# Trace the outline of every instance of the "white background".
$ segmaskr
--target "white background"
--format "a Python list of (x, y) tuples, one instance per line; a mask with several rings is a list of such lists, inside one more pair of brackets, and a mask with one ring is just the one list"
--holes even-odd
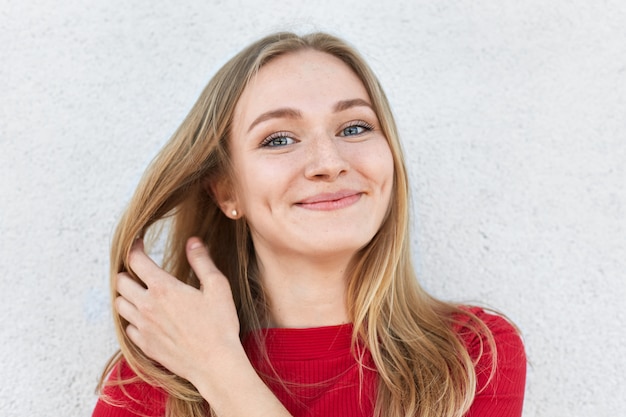
[(626, 2), (574, 0), (343, 1), (88, 1), (0, 0), (0, 264), (0, 414), (4, 416), (90, 416), (96, 397), (93, 393), (99, 373), (116, 347), (108, 302), (108, 248), (113, 227), (147, 164), (177, 127), (214, 71), (243, 46), (272, 30), (287, 29), (298, 31), (325, 30), (342, 36), (362, 51), (381, 79), (395, 110), (410, 168), (413, 194), (415, 260), (424, 286), (444, 299), (484, 303), (506, 312), (523, 330), (530, 363), (524, 416), (626, 416), (625, 312), (626, 282)]

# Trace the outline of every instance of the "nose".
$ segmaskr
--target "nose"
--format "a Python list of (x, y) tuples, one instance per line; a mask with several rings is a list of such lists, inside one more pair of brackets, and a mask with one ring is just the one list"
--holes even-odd
[(305, 176), (310, 179), (326, 181), (333, 181), (343, 174), (347, 172), (349, 168), (349, 164), (344, 154), (345, 150), (341, 150), (341, 144), (337, 142), (337, 138), (331, 135), (319, 135), (310, 140), (308, 144), (307, 155), (307, 164), (305, 170)]

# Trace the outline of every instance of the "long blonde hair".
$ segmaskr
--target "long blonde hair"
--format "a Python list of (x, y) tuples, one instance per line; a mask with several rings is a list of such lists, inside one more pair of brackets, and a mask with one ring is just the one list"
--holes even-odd
[[(459, 317), (472, 314), (454, 305), (431, 298), (418, 284), (411, 261), (409, 233), (409, 189), (404, 161), (395, 123), (386, 97), (376, 77), (359, 54), (342, 40), (327, 34), (317, 33), (301, 36), (290, 33), (276, 33), (253, 43), (227, 62), (213, 77), (180, 127), (148, 168), (114, 234), (111, 253), (111, 292), (113, 299), (117, 294), (114, 277), (121, 271), (129, 271), (128, 254), (135, 237), (144, 235), (165, 220), (169, 231), (163, 259), (163, 267), (186, 284), (198, 286), (198, 280), (187, 261), (184, 248), (188, 237), (199, 236), (204, 240), (217, 266), (230, 280), (241, 325), (241, 336), (266, 324), (266, 301), (257, 275), (254, 251), (245, 219), (233, 221), (225, 216), (206, 190), (207, 181), (231, 178), (232, 172), (228, 144), (235, 105), (249, 81), (262, 66), (278, 56), (305, 49), (317, 50), (338, 57), (362, 80), (392, 151), (395, 169), (395, 176), (389, 212), (375, 237), (355, 257), (348, 272), (348, 310), (354, 326), (353, 343), (362, 342), (372, 354), (379, 376), (376, 416), (460, 417), (467, 411), (474, 398), (476, 386), (475, 364), (453, 328)], [(100, 382), (101, 390), (107, 383), (107, 377), (117, 362), (124, 359), (140, 378), (165, 390), (168, 395), (167, 416), (201, 417), (210, 412), (210, 407), (190, 383), (170, 373), (148, 358), (125, 334), (126, 321), (113, 311), (120, 350), (107, 365)], [(486, 336), (487, 343), (492, 343), (488, 330), (473, 316), (474, 332)], [(118, 381), (122, 386), (129, 381)]]

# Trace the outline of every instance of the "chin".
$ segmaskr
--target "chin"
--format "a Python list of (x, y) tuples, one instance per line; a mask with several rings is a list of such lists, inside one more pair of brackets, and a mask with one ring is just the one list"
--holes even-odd
[(370, 243), (374, 236), (368, 236), (368, 239), (357, 239), (348, 241), (341, 239), (334, 239), (330, 238), (319, 241), (319, 244), (314, 245), (315, 247), (312, 252), (319, 256), (324, 255), (335, 257), (341, 254), (351, 257)]

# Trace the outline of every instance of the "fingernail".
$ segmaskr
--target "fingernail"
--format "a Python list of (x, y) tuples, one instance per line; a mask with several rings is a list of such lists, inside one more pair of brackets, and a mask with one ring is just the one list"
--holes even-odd
[(189, 249), (194, 250), (201, 247), (202, 245), (202, 244), (199, 240), (195, 239), (193, 239), (189, 245)]

